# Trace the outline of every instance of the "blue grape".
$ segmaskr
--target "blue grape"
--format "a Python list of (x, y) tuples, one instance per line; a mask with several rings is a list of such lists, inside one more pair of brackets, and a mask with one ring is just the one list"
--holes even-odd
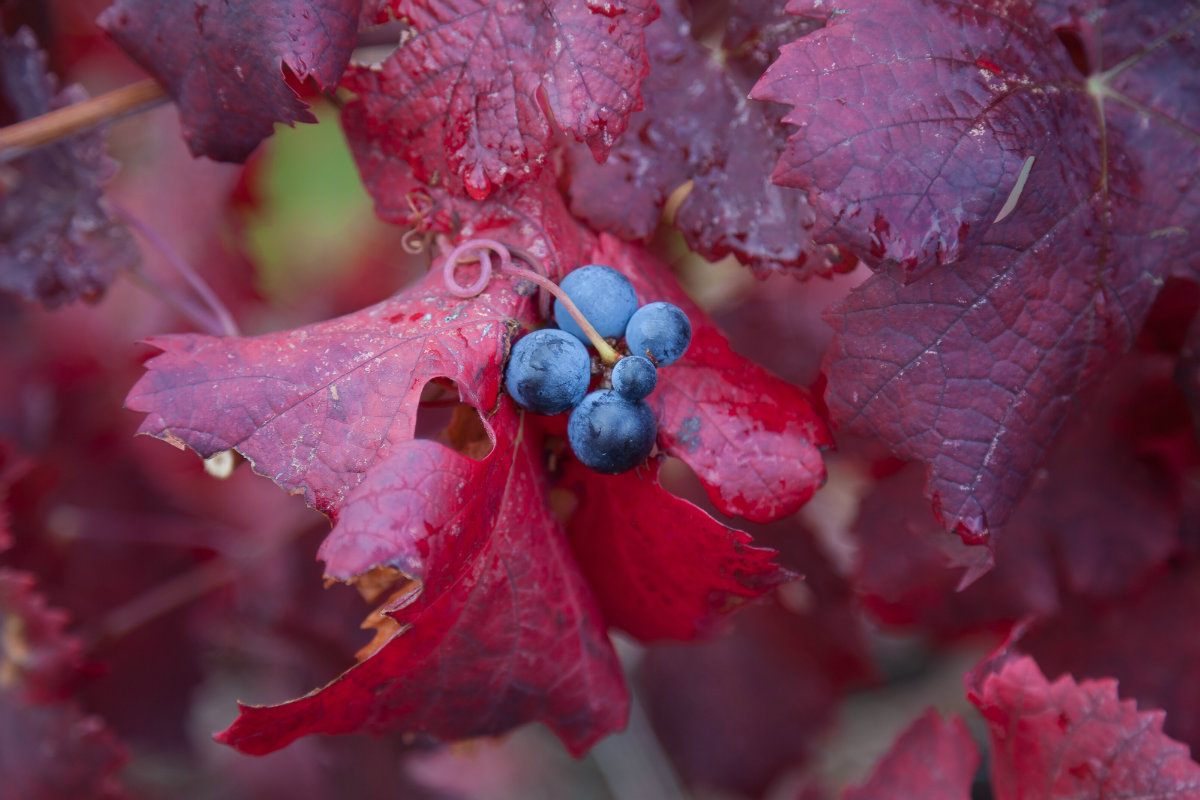
[(568, 423), (568, 440), (577, 458), (592, 470), (606, 474), (620, 474), (644, 462), (654, 448), (657, 432), (657, 425), (652, 411), (644, 400), (630, 401), (612, 390), (598, 390), (587, 395), (571, 413)]
[(659, 368), (671, 364), (685, 352), (690, 342), (692, 330), (686, 314), (678, 307), (668, 302), (654, 302), (641, 307), (632, 316), (628, 323), (625, 338), (631, 354), (649, 358)]
[[(624, 335), (627, 323), (638, 307), (636, 292), (627, 278), (610, 267), (594, 264), (581, 267), (568, 274), (559, 284), (562, 289), (603, 338), (619, 338)], [(554, 318), (560, 329), (569, 333), (584, 343), (588, 343), (587, 337), (560, 301), (556, 299), (554, 305)]]
[(632, 401), (644, 400), (654, 389), (657, 382), (657, 370), (650, 360), (641, 356), (634, 355), (621, 358), (612, 369), (611, 378), (613, 389), (626, 399)]
[(532, 332), (517, 341), (512, 348), (505, 377), (505, 388), (518, 404), (532, 412), (545, 415), (559, 414), (576, 406), (585, 397), (591, 376), (591, 360), (587, 350), (578, 340), (563, 331), (552, 329), (540, 329)]

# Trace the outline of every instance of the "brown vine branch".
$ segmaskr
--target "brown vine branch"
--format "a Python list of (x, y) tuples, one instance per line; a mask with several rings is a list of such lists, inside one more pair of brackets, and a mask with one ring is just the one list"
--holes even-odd
[[(165, 88), (152, 77), (50, 112), (0, 128), (0, 164), (15, 159), (34, 149), (105, 123), (109, 123), (163, 104), (170, 99)], [(407, 26), (398, 21), (394, 24), (384, 24), (360, 33), (356, 47), (368, 47), (389, 44), (395, 47)], [(330, 93), (331, 102), (339, 103)]]
[(155, 80), (147, 79), (50, 112), (0, 128), (0, 161), (10, 160), (30, 150), (104, 123), (110, 122), (163, 103), (168, 99), (165, 89)]

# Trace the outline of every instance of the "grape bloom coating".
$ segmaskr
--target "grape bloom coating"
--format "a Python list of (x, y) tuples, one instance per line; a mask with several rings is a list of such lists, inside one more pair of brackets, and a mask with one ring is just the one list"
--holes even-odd
[(649, 359), (638, 355), (630, 355), (619, 360), (612, 370), (611, 379), (613, 389), (626, 399), (632, 401), (642, 400), (651, 394), (657, 383), (657, 369)]
[[(578, 268), (567, 275), (559, 285), (602, 338), (618, 338), (624, 335), (627, 323), (638, 307), (638, 300), (633, 286), (625, 276), (608, 266), (593, 264)], [(566, 310), (561, 300), (555, 300), (553, 313), (559, 328), (573, 335), (586, 345), (588, 341), (587, 336)]]
[(653, 449), (657, 434), (657, 425), (652, 411), (644, 400), (631, 401), (612, 390), (600, 390), (588, 394), (570, 416), (568, 424), (568, 439), (577, 458), (592, 470), (605, 474), (620, 474), (644, 462)]
[(530, 333), (515, 343), (510, 354), (505, 379), (505, 388), (518, 404), (535, 413), (546, 415), (559, 414), (576, 406), (585, 397), (590, 379), (590, 357), (586, 348), (576, 339), (563, 331), (552, 329), (541, 329)]
[(657, 367), (667, 366), (679, 358), (688, 347), (691, 337), (691, 325), (685, 313), (675, 305), (665, 302), (654, 302), (639, 308), (628, 321), (625, 337), (631, 354), (648, 357)]

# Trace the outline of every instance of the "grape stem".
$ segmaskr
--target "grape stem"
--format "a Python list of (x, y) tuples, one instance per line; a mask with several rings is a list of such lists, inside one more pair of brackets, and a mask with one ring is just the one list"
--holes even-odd
[[(458, 297), (473, 297), (483, 291), (491, 277), (493, 252), (500, 257), (500, 270), (534, 283), (557, 298), (583, 331), (606, 365), (613, 366), (620, 358), (620, 354), (602, 338), (565, 292), (545, 275), (539, 272), (516, 266), (512, 263), (512, 253), (507, 246), (498, 241), (484, 238), (476, 238), (463, 241), (447, 255), (443, 265), (443, 278), (449, 290)], [(458, 283), (454, 273), (457, 265), (477, 259), (480, 265), (480, 274), (473, 283), (466, 287)], [(522, 259), (536, 266), (541, 264), (535, 257), (523, 251), (518, 251)], [(464, 260), (463, 255), (473, 256)]]

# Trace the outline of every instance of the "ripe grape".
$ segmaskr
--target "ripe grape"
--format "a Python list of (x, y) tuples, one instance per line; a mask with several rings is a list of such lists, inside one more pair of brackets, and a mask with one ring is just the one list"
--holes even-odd
[(625, 337), (631, 354), (649, 358), (659, 368), (671, 364), (685, 352), (691, 340), (691, 325), (685, 313), (678, 307), (668, 302), (654, 302), (641, 307), (631, 317), (626, 328)]
[(587, 350), (578, 340), (563, 331), (552, 329), (541, 329), (530, 333), (515, 343), (509, 358), (505, 379), (505, 388), (518, 404), (532, 412), (545, 415), (559, 414), (576, 406), (585, 397), (591, 376), (591, 360)]
[(568, 423), (568, 438), (573, 451), (580, 461), (594, 471), (606, 474), (620, 474), (645, 461), (653, 449), (657, 433), (657, 426), (653, 413), (644, 400), (631, 401), (612, 390), (598, 390), (587, 395), (571, 413)]
[(654, 389), (657, 382), (657, 371), (653, 363), (647, 358), (636, 355), (621, 358), (613, 368), (611, 375), (612, 386), (615, 391), (627, 400), (633, 401), (644, 400)]
[[(638, 307), (636, 292), (627, 278), (610, 267), (594, 264), (581, 267), (568, 274), (560, 283), (561, 288), (601, 336), (605, 338), (619, 338), (624, 334), (627, 323)], [(560, 329), (569, 333), (584, 343), (588, 343), (587, 337), (560, 301), (556, 300), (554, 304), (554, 318)]]

